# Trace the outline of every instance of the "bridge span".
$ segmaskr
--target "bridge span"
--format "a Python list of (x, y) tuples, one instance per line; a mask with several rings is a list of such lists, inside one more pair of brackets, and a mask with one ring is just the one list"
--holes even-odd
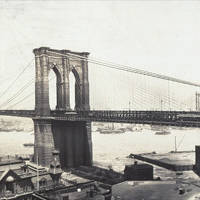
[[(164, 101), (169, 105), (169, 111), (171, 103), (177, 105), (176, 100), (170, 96), (170, 81), (193, 86), (199, 87), (200, 85), (166, 76), (161, 75), (123, 66), (110, 63), (106, 63), (89, 58), (89, 52), (75, 52), (68, 50), (63, 50), (51, 49), (47, 47), (41, 47), (33, 50), (35, 57), (35, 80), (31, 80), (18, 91), (9, 99), (0, 105), (1, 108), (11, 102), (23, 92), (31, 83), (35, 83), (35, 110), (9, 110), (9, 107), (0, 110), (0, 115), (32, 118), (34, 125), (34, 135), (35, 139), (34, 150), (34, 161), (39, 163), (40, 165), (48, 167), (52, 159), (52, 150), (57, 149), (60, 153), (60, 159), (62, 168), (71, 168), (83, 165), (92, 166), (93, 159), (91, 129), (91, 122), (106, 122), (129, 123), (151, 124), (176, 126), (195, 127), (200, 127), (200, 112), (167, 111), (158, 111), (140, 110), (91, 110), (90, 107), (88, 62), (97, 64), (103, 66), (108, 66), (113, 69), (117, 69), (123, 71), (131, 72), (146, 76), (154, 77), (168, 81), (168, 96), (165, 94), (159, 97), (160, 109), (165, 110)], [(56, 82), (56, 109), (51, 111), (50, 107), (49, 93), (50, 74), (53, 70), (55, 74)], [(70, 97), (70, 73), (74, 74), (75, 82), (75, 106), (74, 111), (71, 111)], [(142, 104), (156, 102), (153, 95), (148, 95), (145, 99), (135, 100)], [(148, 93), (148, 90), (141, 87), (138, 92), (141, 95)], [(23, 70), (12, 83), (13, 85), (28, 66), (23, 69)], [(8, 91), (11, 85), (2, 93), (1, 98)], [(26, 96), (18, 102), (14, 104), (11, 108), (24, 100)], [(200, 111), (198, 101), (197, 102), (197, 110)], [(189, 106), (188, 108), (192, 110)]]
[(26, 117), (36, 119), (50, 119), (60, 121), (74, 121), (97, 122), (104, 122), (127, 123), (131, 123), (159, 125), (177, 126), (186, 127), (200, 127), (200, 112), (184, 111), (135, 111), (129, 110), (131, 111), (123, 110), (99, 110), (77, 111), (64, 111), (52, 110), (49, 115), (45, 116), (41, 116), (36, 114), (35, 110), (0, 110), (0, 115), (14, 116), (19, 117)]

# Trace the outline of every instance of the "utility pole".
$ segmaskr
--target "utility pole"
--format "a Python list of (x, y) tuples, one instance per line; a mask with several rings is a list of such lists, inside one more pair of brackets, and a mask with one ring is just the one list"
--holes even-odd
[(39, 190), (39, 168), (38, 170), (39, 165), (39, 161), (38, 158), (39, 160), (38, 156), (38, 152), (37, 154), (37, 188), (36, 186), (38, 192)]
[(177, 152), (177, 148), (176, 139), (176, 135), (175, 137), (175, 152)]
[(171, 111), (171, 107), (170, 94), (170, 83), (168, 79), (168, 99), (169, 107), (169, 111)]

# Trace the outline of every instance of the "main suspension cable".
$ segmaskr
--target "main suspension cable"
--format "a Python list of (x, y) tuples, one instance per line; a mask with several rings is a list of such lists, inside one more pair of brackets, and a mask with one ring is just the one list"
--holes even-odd
[[(77, 59), (88, 61), (88, 62), (103, 66), (116, 69), (119, 70), (130, 72), (134, 73), (148, 76), (161, 79), (170, 81), (184, 84), (194, 86), (200, 87), (200, 84), (176, 78), (160, 74), (139, 69), (130, 66), (113, 63), (106, 61), (95, 59), (88, 58), (83, 56), (72, 53), (65, 53), (67, 54), (57, 52), (53, 52), (53, 53), (64, 57), (79, 58)], [(47, 52), (52, 52), (48, 50)]]

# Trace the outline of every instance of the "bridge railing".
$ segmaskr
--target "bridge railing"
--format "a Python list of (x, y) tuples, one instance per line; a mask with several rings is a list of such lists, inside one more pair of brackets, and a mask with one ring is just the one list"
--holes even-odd
[(0, 110), (0, 115), (5, 115), (12, 116), (31, 117), (35, 116), (35, 110)]
[(200, 112), (192, 111), (144, 111), (122, 110), (96, 110), (68, 111), (64, 111), (52, 110), (49, 116), (40, 116), (35, 113), (35, 110), (0, 110), (0, 115), (17, 116), (21, 117), (42, 118), (46, 117), (50, 119), (58, 120), (75, 121), (89, 121), (112, 122), (118, 122), (131, 123), (158, 124), (162, 124), (188, 126), (200, 126)]
[(121, 111), (101, 110), (96, 110), (94, 111), (79, 111), (77, 115), (81, 118), (89, 119), (92, 121), (119, 121), (136, 121), (134, 122), (141, 121), (141, 120), (145, 122), (146, 121), (151, 122), (155, 121), (160, 122), (158, 121), (165, 122), (177, 122), (186, 121), (186, 119), (190, 121), (196, 121), (197, 118), (191, 117), (185, 117), (183, 116), (192, 115), (199, 116), (199, 120), (200, 118), (200, 112), (193, 111), (189, 112), (183, 111)]
[(134, 120), (155, 120), (159, 120), (159, 119), (167, 121), (177, 120), (179, 114), (183, 114), (186, 112), (182, 112), (164, 111), (117, 111), (103, 110), (105, 111), (100, 110), (96, 110), (94, 111), (79, 111), (78, 114), (79, 115), (84, 118), (89, 118), (93, 119), (96, 118), (115, 119), (124, 119), (129, 120), (127, 119)]

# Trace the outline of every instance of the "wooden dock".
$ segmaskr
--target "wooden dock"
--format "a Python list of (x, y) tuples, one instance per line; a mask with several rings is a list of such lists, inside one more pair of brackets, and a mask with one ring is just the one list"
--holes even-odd
[(172, 162), (171, 163), (169, 158), (169, 160), (163, 160), (159, 159), (161, 160), (155, 158), (155, 159), (150, 157), (148, 153), (148, 155), (142, 154), (130, 154), (129, 157), (132, 158), (142, 161), (144, 161), (160, 167), (166, 168), (166, 169), (174, 171), (186, 171), (193, 170), (194, 166), (193, 164), (185, 163), (177, 161), (176, 163)]

